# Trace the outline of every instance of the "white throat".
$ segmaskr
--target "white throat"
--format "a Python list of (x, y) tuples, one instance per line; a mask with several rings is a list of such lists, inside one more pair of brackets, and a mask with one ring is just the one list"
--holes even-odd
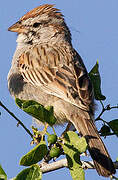
[(29, 45), (27, 44), (28, 40), (27, 35), (26, 35), (22, 33), (20, 33), (19, 35), (18, 33), (17, 41), (16, 39), (17, 45), (18, 50), (20, 48), (24, 48), (22, 47)]

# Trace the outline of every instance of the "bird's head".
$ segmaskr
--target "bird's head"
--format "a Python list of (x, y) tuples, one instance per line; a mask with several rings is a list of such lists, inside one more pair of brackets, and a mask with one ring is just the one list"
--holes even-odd
[(57, 40), (59, 39), (60, 41), (59, 37), (71, 42), (71, 35), (69, 30), (64, 20), (64, 18), (60, 11), (58, 9), (54, 8), (54, 5), (44, 4), (46, 5), (42, 5), (36, 8), (35, 8), (27, 13), (22, 17), (21, 17), (19, 21), (14, 24), (10, 27), (7, 29), (10, 31), (16, 32), (18, 33), (18, 37), (17, 42), (28, 43), (26, 44), (31, 44), (39, 42), (48, 42), (57, 38)]

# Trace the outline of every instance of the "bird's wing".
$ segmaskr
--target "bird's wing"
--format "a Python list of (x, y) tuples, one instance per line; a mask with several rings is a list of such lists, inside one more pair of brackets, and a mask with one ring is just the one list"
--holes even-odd
[(92, 90), (91, 83), (89, 79), (85, 68), (80, 56), (73, 50), (69, 50), (72, 48), (67, 48), (67, 46), (50, 46), (47, 44), (43, 45), (38, 45), (27, 51), (22, 54), (19, 58), (18, 66), (20, 71), (21, 72), (24, 79), (24, 81), (28, 82), (34, 85), (35, 86), (40, 86), (40, 88), (44, 91), (49, 94), (51, 94), (75, 105), (82, 109), (89, 110), (89, 105), (91, 104), (92, 98)]

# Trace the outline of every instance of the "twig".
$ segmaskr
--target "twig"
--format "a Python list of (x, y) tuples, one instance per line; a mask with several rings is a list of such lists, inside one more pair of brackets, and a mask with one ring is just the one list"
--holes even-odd
[(16, 119), (16, 120), (18, 123), (19, 124), (23, 127), (30, 136), (32, 139), (33, 137), (33, 136), (29, 129), (27, 129), (23, 123), (12, 113), (9, 109), (5, 107), (1, 101), (0, 102), (0, 106), (4, 109), (15, 119)]
[(104, 109), (104, 105), (101, 99), (100, 102), (102, 106), (103, 110)]
[(111, 106), (110, 108), (110, 104), (105, 107), (104, 108), (104, 104), (102, 102), (101, 100), (100, 102), (102, 106), (102, 111), (101, 112), (95, 120), (96, 121), (100, 120), (106, 123), (108, 123), (101, 118), (101, 117), (105, 111), (108, 111), (114, 109), (118, 109), (118, 105), (116, 106)]

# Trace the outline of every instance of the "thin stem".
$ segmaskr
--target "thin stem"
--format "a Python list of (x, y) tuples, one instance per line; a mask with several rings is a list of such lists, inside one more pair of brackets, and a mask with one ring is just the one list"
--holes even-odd
[(9, 109), (5, 107), (1, 101), (0, 102), (0, 106), (4, 109), (15, 119), (16, 119), (16, 120), (18, 123), (19, 124), (23, 127), (30, 136), (32, 139), (33, 137), (33, 136), (29, 129), (27, 129), (23, 123), (12, 113)]
[(102, 120), (101, 117), (105, 111), (105, 109), (104, 110), (103, 108), (101, 112), (95, 120), (95, 121)]
[(54, 135), (56, 135), (56, 131), (55, 131), (54, 127), (52, 127)]
[(100, 102), (102, 106), (103, 110), (104, 109), (104, 105), (102, 101), (100, 99)]
[(114, 106), (110, 107), (111, 108), (106, 110), (117, 109), (118, 109), (118, 106)]
[(101, 112), (95, 120), (96, 121), (101, 120), (106, 123), (108, 123), (102, 119), (101, 118), (101, 117), (105, 111), (108, 111), (112, 109), (118, 109), (118, 105), (116, 106), (114, 106), (110, 107), (110, 104), (105, 107), (104, 106), (103, 102), (101, 100), (100, 102), (102, 106), (102, 111)]
[(102, 121), (103, 123), (108, 125), (109, 127), (109, 123), (101, 118), (98, 119), (98, 118), (94, 121)]

